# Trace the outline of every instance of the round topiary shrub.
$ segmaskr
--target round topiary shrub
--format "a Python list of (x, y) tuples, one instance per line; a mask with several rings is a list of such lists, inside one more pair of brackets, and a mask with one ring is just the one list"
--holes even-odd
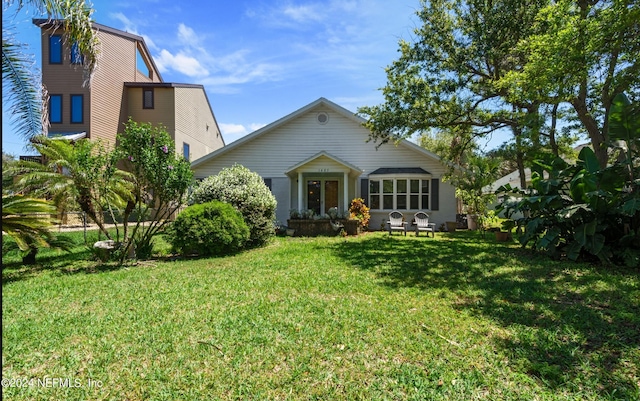
[(183, 212), (178, 215), (171, 228), (171, 241), (174, 252), (186, 255), (195, 254), (203, 256), (223, 255), (237, 252), (245, 246), (249, 238), (249, 230), (241, 215), (232, 205), (218, 201), (212, 201), (187, 207)]
[(260, 246), (275, 235), (274, 225), (277, 202), (275, 198), (260, 176), (241, 165), (236, 164), (232, 167), (223, 169), (218, 175), (209, 177), (202, 181), (192, 194), (191, 203), (200, 203), (217, 200), (231, 204), (241, 212), (245, 222), (249, 228), (250, 234), (249, 246)]

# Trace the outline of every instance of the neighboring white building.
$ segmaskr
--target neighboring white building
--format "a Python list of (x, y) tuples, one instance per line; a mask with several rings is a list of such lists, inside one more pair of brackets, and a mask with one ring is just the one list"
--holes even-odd
[(377, 145), (369, 140), (369, 131), (362, 125), (365, 120), (323, 97), (296, 111), (228, 145), (192, 162), (192, 168), (197, 179), (203, 179), (237, 163), (261, 175), (278, 201), (276, 217), (279, 221), (286, 222), (292, 209), (303, 210), (312, 209), (318, 214), (326, 214), (329, 208), (336, 207), (342, 212), (346, 211), (353, 198), (362, 197), (371, 209), (370, 229), (379, 229), (391, 210), (401, 210), (409, 222), (417, 210), (424, 210), (430, 214), (432, 222), (438, 224), (456, 220), (455, 190), (450, 184), (440, 181), (445, 169), (438, 156), (406, 140), (393, 144)]

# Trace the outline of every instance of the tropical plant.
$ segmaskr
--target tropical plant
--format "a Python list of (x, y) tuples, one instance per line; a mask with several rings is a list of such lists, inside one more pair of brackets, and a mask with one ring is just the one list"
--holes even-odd
[(113, 153), (108, 151), (98, 142), (83, 139), (73, 142), (63, 139), (53, 139), (41, 136), (33, 139), (32, 144), (45, 160), (44, 164), (36, 162), (26, 161), (17, 162), (10, 170), (20, 178), (14, 186), (20, 191), (32, 194), (37, 197), (45, 197), (52, 200), (61, 214), (79, 207), (89, 219), (97, 224), (102, 233), (111, 238), (110, 234), (104, 224), (104, 214), (110, 205), (122, 206), (130, 196), (132, 187), (126, 179), (129, 174), (116, 168), (116, 160)]
[[(594, 151), (587, 147), (581, 149), (577, 164), (570, 164), (559, 158), (548, 164), (537, 162), (533, 170), (531, 191), (514, 190), (524, 197), (519, 203), (506, 206), (507, 213), (514, 211), (523, 212), (525, 216), (517, 220), (518, 226), (525, 229), (519, 240), (525, 246), (530, 243), (534, 249), (543, 250), (555, 257), (566, 255), (569, 259), (576, 260), (592, 255), (603, 261), (632, 266), (640, 266), (640, 179), (640, 119), (640, 110), (621, 93), (615, 100), (609, 116), (610, 138), (610, 148), (621, 148), (625, 156), (605, 168), (601, 168), (600, 161)], [(513, 191), (508, 185), (497, 191)]]
[(177, 252), (184, 255), (196, 254), (202, 256), (211, 256), (231, 254), (241, 250), (249, 239), (249, 230), (240, 212), (229, 204), (217, 201), (213, 201), (204, 203), (191, 205), (181, 212), (171, 226), (170, 233), (172, 248)]
[(26, 7), (30, 7), (37, 14), (45, 14), (54, 21), (61, 20), (57, 23), (63, 26), (67, 33), (66, 40), (77, 44), (79, 50), (83, 55), (83, 64), (85, 76), (85, 82), (88, 84), (96, 67), (98, 58), (98, 37), (92, 27), (91, 15), (93, 11), (84, 1), (72, 1), (50, 0), (39, 1), (5, 0), (3, 6), (2, 59), (3, 105), (8, 105), (12, 123), (18, 132), (27, 139), (46, 133), (48, 125), (47, 113), (42, 111), (47, 103), (42, 101), (46, 96), (46, 92), (42, 87), (32, 56), (25, 52), (25, 47), (15, 39), (15, 25), (12, 19)]
[(351, 201), (349, 209), (350, 218), (355, 219), (359, 221), (362, 227), (368, 227), (369, 222), (370, 218), (370, 208), (366, 206), (364, 199), (360, 198), (356, 198)]
[(456, 197), (462, 201), (466, 212), (479, 220), (477, 222), (482, 226), (485, 217), (488, 211), (488, 207), (495, 199), (495, 194), (491, 191), (489, 187), (498, 177), (500, 161), (497, 159), (475, 154), (468, 157), (466, 164), (460, 168), (452, 171), (452, 173), (445, 178), (456, 188)]
[[(63, 237), (57, 238), (49, 229), (53, 222), (50, 216), (56, 212), (56, 207), (46, 200), (29, 198), (21, 195), (2, 195), (2, 232), (14, 239), (16, 245), (22, 253), (23, 264), (34, 264), (36, 255), (39, 248), (47, 248), (51, 247), (65, 249), (69, 249), (72, 244)], [(3, 254), (11, 248), (4, 246), (3, 240)]]
[[(118, 135), (116, 153), (128, 172), (133, 194), (123, 212), (123, 226), (124, 230), (122, 244), (121, 263), (128, 253), (128, 249), (133, 245), (137, 257), (143, 259), (148, 258), (151, 254), (153, 237), (164, 228), (172, 215), (185, 204), (188, 190), (193, 185), (193, 175), (189, 163), (182, 156), (176, 157), (174, 143), (164, 127), (143, 123), (138, 123), (130, 119), (125, 125), (124, 133)], [(135, 226), (129, 232), (129, 218), (134, 211), (136, 215)], [(148, 215), (149, 221), (145, 222)]]
[(275, 198), (260, 176), (242, 165), (236, 164), (229, 168), (222, 169), (218, 175), (209, 177), (202, 181), (192, 194), (192, 203), (203, 203), (213, 200), (217, 200), (231, 204), (241, 212), (246, 223), (250, 230), (250, 237), (249, 246), (261, 246), (274, 236), (273, 223), (277, 202)]

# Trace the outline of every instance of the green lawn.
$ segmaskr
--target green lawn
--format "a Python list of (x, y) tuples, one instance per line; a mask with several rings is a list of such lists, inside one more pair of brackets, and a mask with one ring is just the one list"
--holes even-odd
[[(19, 400), (217, 400), (243, 399), (258, 400), (441, 400), (640, 400), (640, 272), (549, 261), (474, 232), (451, 235), (438, 233), (435, 239), (396, 236), (380, 233), (344, 238), (278, 238), (266, 247), (223, 258), (184, 260), (161, 259), (122, 268), (81, 261), (91, 253), (81, 245), (74, 254), (42, 253), (37, 268), (23, 269), (14, 257), (3, 259), (2, 386), (18, 383), (23, 378), (42, 380), (27, 388), (3, 387), (5, 399)], [(74, 388), (63, 387), (52, 379), (69, 379)]]

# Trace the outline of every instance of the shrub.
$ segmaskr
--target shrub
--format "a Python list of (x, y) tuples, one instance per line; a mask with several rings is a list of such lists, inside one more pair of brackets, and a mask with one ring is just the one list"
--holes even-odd
[(260, 176), (243, 166), (237, 164), (230, 168), (223, 169), (218, 175), (209, 177), (202, 181), (192, 194), (192, 203), (200, 203), (217, 200), (231, 204), (240, 211), (250, 231), (249, 246), (259, 246), (263, 244), (274, 235), (273, 224), (277, 203), (275, 198)]
[(242, 249), (249, 239), (249, 230), (241, 215), (232, 205), (217, 201), (213, 201), (187, 207), (183, 212), (179, 214), (169, 230), (171, 243), (174, 251), (183, 254), (197, 254), (203, 256), (222, 255), (236, 252)]

